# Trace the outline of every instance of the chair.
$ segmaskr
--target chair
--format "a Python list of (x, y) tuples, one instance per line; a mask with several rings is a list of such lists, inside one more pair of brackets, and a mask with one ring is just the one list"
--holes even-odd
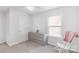
[(59, 53), (60, 53), (62, 49), (66, 49), (68, 53), (71, 47), (72, 43), (72, 42), (74, 38), (77, 34), (78, 33), (74, 32), (67, 31), (65, 34), (65, 38), (64, 39), (61, 43), (57, 43), (57, 45), (59, 48), (58, 49)]

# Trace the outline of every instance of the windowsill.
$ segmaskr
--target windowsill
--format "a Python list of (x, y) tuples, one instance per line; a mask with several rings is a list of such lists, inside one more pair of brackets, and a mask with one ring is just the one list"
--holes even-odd
[(54, 36), (47, 35), (50, 37), (56, 37), (61, 38), (61, 36), (57, 36), (53, 35)]

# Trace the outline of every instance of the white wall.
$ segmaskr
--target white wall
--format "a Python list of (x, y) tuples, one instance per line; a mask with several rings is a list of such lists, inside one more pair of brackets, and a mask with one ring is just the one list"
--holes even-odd
[(8, 24), (7, 28), (8, 26), (8, 37), (7, 41), (8, 45), (12, 45), (17, 44), (20, 42), (28, 40), (28, 33), (30, 30), (30, 24), (31, 18), (30, 20), (30, 15), (27, 14), (23, 12), (16, 10), (10, 9), (8, 13), (9, 13), (8, 16), (9, 14)]
[[(38, 30), (39, 28), (40, 32), (45, 33), (47, 33), (48, 29), (47, 31), (47, 23), (48, 17), (53, 16), (62, 16), (63, 12), (62, 14), (62, 9), (58, 8), (56, 9), (52, 9), (48, 11), (39, 13), (32, 15), (33, 23), (33, 30), (34, 32), (37, 28)], [(58, 10), (57, 11), (57, 9), (58, 9)]]
[[(33, 20), (33, 31), (35, 31), (35, 29), (39, 29), (41, 31), (39, 32), (46, 33), (47, 33), (47, 20), (49, 16), (60, 16), (61, 14), (62, 18), (62, 33), (61, 33), (63, 38), (64, 36), (63, 35), (65, 32), (66, 31), (74, 31), (79, 32), (79, 25), (78, 27), (79, 23), (79, 7), (59, 7), (61, 8), (54, 9), (41, 13), (36, 14), (32, 16)], [(56, 45), (56, 44), (59, 40), (60, 39), (62, 38), (49, 37), (48, 42), (50, 43), (48, 44)], [(77, 38), (76, 38), (73, 43), (72, 49), (78, 51), (79, 51), (79, 46), (78, 48), (79, 44), (79, 39)]]
[(47, 20), (45, 12), (43, 15), (43, 13), (41, 14), (37, 14), (32, 16), (32, 20), (33, 18), (32, 23), (33, 21), (32, 28), (33, 26), (32, 30), (35, 31), (38, 29), (39, 29), (41, 33), (46, 33), (47, 31), (47, 21), (45, 20)]
[[(48, 31), (47, 27), (48, 28), (47, 22), (48, 18), (48, 17), (53, 16), (63, 16), (63, 9), (61, 8), (56, 8), (58, 9), (54, 9), (41, 13), (43, 12), (33, 15), (32, 14), (33, 24), (33, 31), (35, 31), (35, 29), (39, 29), (41, 31), (39, 32), (45, 33), (49, 32)], [(51, 37), (49, 37), (49, 41), (48, 39), (49, 43), (50, 43), (54, 45), (56, 45), (57, 41), (61, 38)]]
[(78, 27), (79, 23), (79, 7), (75, 7), (77, 6), (73, 7), (65, 7), (63, 11), (63, 20), (62, 20), (64, 32), (68, 30), (73, 31), (79, 32), (79, 25)]
[(5, 13), (1, 11), (0, 12), (0, 43), (6, 42), (5, 41), (5, 36), (6, 32), (5, 34), (5, 26), (6, 28), (5, 24), (6, 25), (5, 21), (6, 23), (5, 18)]

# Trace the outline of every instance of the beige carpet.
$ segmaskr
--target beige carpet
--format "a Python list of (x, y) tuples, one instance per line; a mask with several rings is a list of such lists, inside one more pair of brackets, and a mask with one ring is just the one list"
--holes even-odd
[(30, 41), (25, 41), (27, 42), (23, 42), (19, 44), (15, 45), (11, 47), (6, 44), (0, 44), (0, 53), (4, 53), (2, 52), (7, 53), (5, 52), (10, 53), (12, 52), (12, 53), (25, 52), (25, 53), (29, 52), (29, 50), (40, 47), (42, 46), (38, 44)]
[(5, 44), (0, 44), (0, 53), (57, 53), (57, 51), (53, 48), (56, 46), (47, 45), (43, 46), (34, 42), (30, 41), (25, 41), (27, 42), (22, 42), (22, 43), (15, 45), (11, 47), (4, 43)]

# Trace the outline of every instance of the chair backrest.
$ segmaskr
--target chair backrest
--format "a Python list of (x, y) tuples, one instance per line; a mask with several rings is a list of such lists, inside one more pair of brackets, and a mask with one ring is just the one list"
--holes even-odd
[(71, 43), (75, 36), (76, 36), (76, 32), (72, 32), (68, 31), (65, 33), (65, 36), (64, 41)]

